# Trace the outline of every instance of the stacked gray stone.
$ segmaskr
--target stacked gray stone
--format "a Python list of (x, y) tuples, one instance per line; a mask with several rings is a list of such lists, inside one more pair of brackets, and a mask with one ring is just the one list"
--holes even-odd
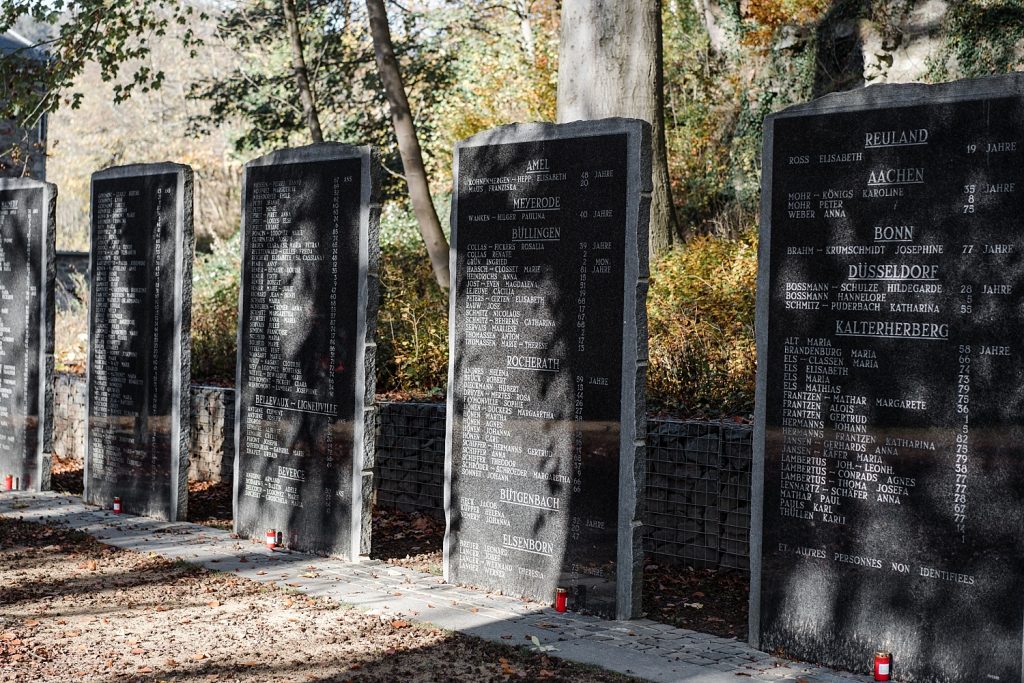
[(444, 404), (381, 402), (376, 404), (376, 456), (375, 477), (376, 505), (408, 512), (426, 512), (440, 516), (443, 512), (444, 474), (444, 450), (446, 425)]
[(84, 376), (70, 373), (55, 373), (54, 382), (54, 403), (53, 450), (54, 456), (63, 460), (84, 462), (86, 413), (86, 384)]
[(235, 394), (234, 389), (210, 386), (192, 385), (191, 390), (191, 453), (188, 480), (217, 483), (232, 481), (234, 454), (234, 430)]

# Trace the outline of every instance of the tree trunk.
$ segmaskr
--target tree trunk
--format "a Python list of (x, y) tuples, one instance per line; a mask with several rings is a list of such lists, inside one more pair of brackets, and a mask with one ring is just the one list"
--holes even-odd
[(516, 5), (516, 13), (519, 18), (523, 49), (526, 54), (531, 66), (536, 65), (536, 54), (535, 41), (532, 23), (530, 15), (530, 0), (519, 0)]
[(289, 34), (292, 62), (292, 68), (299, 94), (304, 116), (310, 131), (313, 143), (323, 142), (323, 137), (315, 101), (309, 80), (308, 72), (305, 61), (302, 39), (295, 8), (294, 0), (281, 0), (282, 8)]
[(366, 0), (371, 32), (379, 74), (385, 90), (414, 213), (438, 283), (445, 291), (450, 287), (449, 248), (432, 201), (428, 181), (412, 115), (392, 43), (386, 12), (383, 0)]
[(693, 0), (693, 6), (700, 17), (708, 35), (711, 48), (717, 55), (725, 55), (735, 51), (738, 46), (738, 38), (726, 11), (722, 6), (721, 0)]
[(661, 0), (562, 0), (557, 112), (559, 122), (620, 116), (647, 120), (652, 126), (653, 162), (653, 191), (650, 224), (650, 252), (653, 257), (668, 250), (677, 238), (677, 224), (669, 180), (663, 111)]

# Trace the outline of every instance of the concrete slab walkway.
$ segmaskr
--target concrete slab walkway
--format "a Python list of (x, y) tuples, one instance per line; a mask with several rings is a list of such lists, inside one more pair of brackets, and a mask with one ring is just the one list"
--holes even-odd
[(232, 538), (228, 532), (188, 523), (167, 523), (140, 517), (118, 515), (83, 504), (79, 498), (57, 493), (0, 493), (0, 515), (80, 530), (112, 546), (181, 560), (263, 583), (271, 583), (306, 594), (331, 599), (389, 619), (400, 617), (510, 645), (533, 645), (534, 639), (551, 655), (662, 683), (734, 683), (738, 680), (764, 681), (797, 680), (826, 683), (865, 682), (868, 678), (784, 660), (750, 648), (746, 643), (682, 629), (648, 620), (614, 621), (570, 613), (559, 614), (548, 606), (443, 583), (439, 577), (375, 561), (353, 563), (290, 552), (272, 552), (257, 543)]

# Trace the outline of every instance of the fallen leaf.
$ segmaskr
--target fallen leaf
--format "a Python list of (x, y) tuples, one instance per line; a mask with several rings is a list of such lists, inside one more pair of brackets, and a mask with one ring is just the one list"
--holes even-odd
[(145, 674), (152, 673), (153, 669), (149, 666), (145, 666), (138, 669), (138, 673)]
[(403, 620), (393, 620), (391, 623), (392, 627), (397, 629), (406, 628), (410, 626), (410, 622)]
[(215, 608), (220, 606), (221, 604), (219, 601), (215, 600), (206, 603), (208, 607)]

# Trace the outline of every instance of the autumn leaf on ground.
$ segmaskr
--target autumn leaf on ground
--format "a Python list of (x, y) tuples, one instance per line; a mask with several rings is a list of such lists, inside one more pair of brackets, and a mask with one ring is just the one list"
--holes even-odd
[(410, 626), (410, 622), (403, 620), (393, 620), (391, 623), (392, 627), (398, 629), (406, 628)]
[(498, 659), (504, 673), (508, 675), (514, 675), (516, 672), (514, 668), (510, 664), (506, 658), (502, 657)]

